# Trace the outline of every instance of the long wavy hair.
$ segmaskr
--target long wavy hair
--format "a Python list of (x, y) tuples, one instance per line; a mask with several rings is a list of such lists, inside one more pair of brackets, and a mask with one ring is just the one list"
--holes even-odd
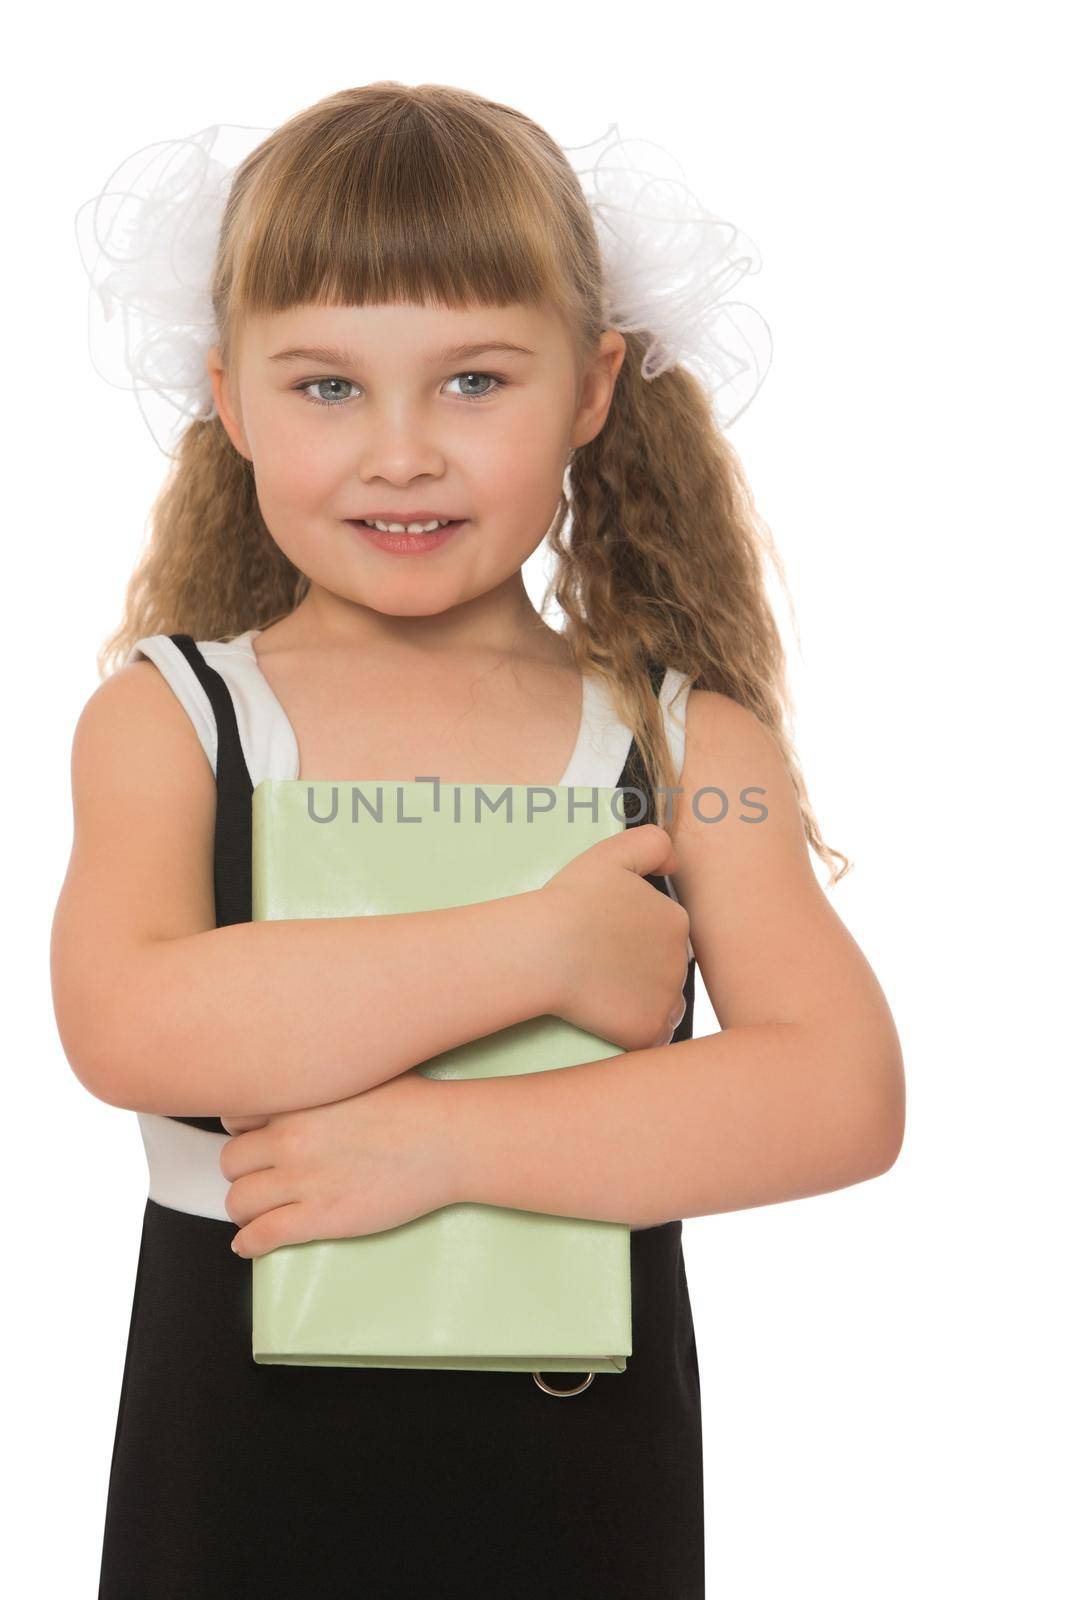
[[(226, 204), (211, 285), (221, 359), (229, 367), (242, 317), (308, 304), (438, 303), (453, 309), (516, 303), (553, 307), (570, 327), (579, 359), (594, 353), (602, 328), (602, 265), (594, 219), (568, 157), (543, 129), (519, 111), (458, 87), (383, 81), (337, 92), (296, 115), (260, 143), (237, 168)], [(577, 667), (604, 676), (618, 713), (633, 731), (657, 793), (655, 820), (664, 819), (664, 789), (677, 782), (648, 674), (650, 662), (677, 668), (698, 688), (718, 691), (750, 709), (775, 738), (795, 787), (808, 843), (837, 881), (853, 864), (821, 839), (789, 732), (793, 717), (782, 644), (764, 585), (768, 562), (785, 588), (781, 562), (753, 500), (736, 453), (723, 436), (702, 383), (682, 366), (647, 381), (640, 374), (645, 337), (630, 332), (609, 415), (598, 436), (573, 452), (547, 542), (555, 563), (541, 613), (555, 603)], [(123, 618), (97, 656), (101, 676), (121, 665), (138, 637), (181, 631), (200, 639), (228, 639), (279, 620), (300, 603), (310, 584), (274, 541), (259, 509), (252, 466), (234, 447), (217, 416), (187, 425), (149, 518), (148, 540), (126, 590)]]

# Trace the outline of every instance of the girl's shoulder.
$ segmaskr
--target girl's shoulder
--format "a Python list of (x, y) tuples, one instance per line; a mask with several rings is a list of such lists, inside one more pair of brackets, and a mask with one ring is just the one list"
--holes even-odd
[(296, 777), (300, 764), (292, 729), (260, 669), (251, 639), (261, 630), (253, 628), (229, 639), (196, 639), (194, 659), (167, 633), (139, 638), (131, 648), (123, 665), (146, 659), (154, 664), (186, 713), (199, 738), (213, 771), (217, 773), (218, 731), (215, 711), (204, 677), (214, 673), (221, 680), (234, 711), (238, 735), (253, 786), (265, 777)]
[[(190, 676), (199, 681), (185, 654), (175, 641), (175, 636), (164, 633), (138, 638), (131, 647), (123, 663), (127, 665), (139, 659), (148, 659), (154, 662), (168, 680)], [(197, 650), (209, 666), (229, 678), (235, 670), (239, 672), (250, 663), (255, 666), (256, 659), (251, 640), (258, 630), (250, 629), (240, 635), (223, 639), (198, 639), (194, 641)]]

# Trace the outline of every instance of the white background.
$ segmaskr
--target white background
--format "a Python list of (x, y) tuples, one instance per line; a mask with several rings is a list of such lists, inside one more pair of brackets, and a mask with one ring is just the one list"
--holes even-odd
[[(784, 560), (797, 628), (776, 598), (792, 661), (799, 752), (824, 837), (857, 863), (830, 898), (879, 974), (902, 1035), (908, 1080), (908, 1130), (899, 1162), (881, 1179), (805, 1201), (686, 1221), (684, 1239), (699, 1345), (704, 1421), (708, 1593), (720, 1600), (1063, 1595), (1063, 1132), (1062, 623), (1064, 319), (1062, 57), (1051, 34), (1053, 6), (915, 3), (500, 7), (210, 6), (39, 8), (10, 35), (3, 140), (8, 227), (4, 257), (6, 831), (6, 1037), (4, 1435), (11, 1480), (0, 1580), (8, 1594), (93, 1598), (146, 1180), (135, 1116), (92, 1099), (66, 1065), (51, 1015), (47, 939), (70, 845), (69, 741), (137, 554), (164, 463), (130, 396), (101, 382), (86, 351), (86, 285), (74, 243), (73, 212), (136, 147), (223, 122), (273, 126), (331, 91), (381, 78), (452, 83), (518, 106), (568, 146), (595, 140), (611, 121), (678, 154), (703, 201), (753, 236), (766, 264), (737, 291), (768, 318), (776, 344), (771, 376), (731, 434)], [(697, 1031), (715, 1027), (704, 996)]]

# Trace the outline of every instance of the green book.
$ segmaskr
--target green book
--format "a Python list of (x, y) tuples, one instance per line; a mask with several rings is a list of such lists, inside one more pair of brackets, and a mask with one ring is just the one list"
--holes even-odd
[[(632, 1351), (629, 1225), (460, 1202), (375, 1234), (282, 1246), (252, 1261), (252, 1357), (257, 1363), (596, 1373), (622, 1372)], [(582, 851), (625, 828), (621, 791), (611, 788), (452, 784), (437, 782), (264, 780), (253, 792), (253, 920), (391, 914), (470, 904), (539, 888)], [(435, 1078), (474, 1078), (560, 1069), (621, 1054), (622, 1049), (553, 1015), (529, 1019), (434, 1056), (410, 1069)]]

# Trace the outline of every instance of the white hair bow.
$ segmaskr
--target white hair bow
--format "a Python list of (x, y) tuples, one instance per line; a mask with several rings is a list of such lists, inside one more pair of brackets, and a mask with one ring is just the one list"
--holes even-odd
[[(92, 362), (108, 382), (133, 391), (154, 439), (165, 453), (172, 453), (177, 432), (191, 421), (210, 419), (216, 412), (204, 358), (218, 338), (209, 288), (223, 212), (235, 168), (270, 129), (218, 123), (182, 139), (149, 144), (125, 159), (75, 217), (78, 246), (90, 284), (89, 345)], [(752, 402), (771, 364), (772, 344), (768, 325), (753, 307), (726, 298), (741, 278), (762, 268), (758, 249), (739, 229), (706, 210), (688, 188), (678, 164), (662, 147), (640, 140), (623, 141), (616, 123), (589, 145), (565, 147), (595, 218), (604, 269), (604, 326), (650, 336), (641, 373), (649, 382), (681, 362), (705, 383), (720, 427), (728, 428)]]

